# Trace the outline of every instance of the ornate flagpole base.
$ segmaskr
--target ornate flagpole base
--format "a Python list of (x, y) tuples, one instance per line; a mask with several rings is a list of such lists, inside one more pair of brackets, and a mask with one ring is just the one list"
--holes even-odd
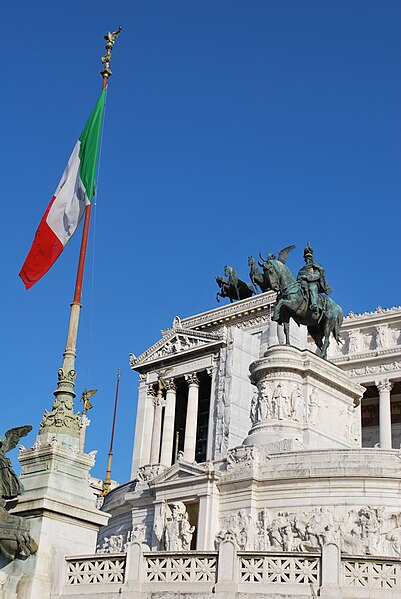
[(40, 424), (39, 437), (44, 441), (49, 441), (55, 436), (61, 444), (71, 445), (79, 447), (80, 432), (82, 425), (80, 416), (74, 413), (74, 399), (76, 395), (74, 391), (76, 373), (75, 369), (76, 345), (76, 334), (78, 326), (79, 315), (81, 306), (74, 302), (71, 306), (71, 311), (67, 344), (64, 354), (63, 365), (58, 371), (58, 384), (57, 388), (54, 392), (55, 398), (51, 411), (45, 411), (43, 418)]

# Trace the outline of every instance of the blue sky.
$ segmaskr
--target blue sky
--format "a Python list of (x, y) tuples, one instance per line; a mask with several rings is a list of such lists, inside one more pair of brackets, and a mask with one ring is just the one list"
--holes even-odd
[(50, 272), (27, 293), (17, 276), (41, 217), (57, 185), (69, 155), (100, 92), (100, 57), (104, 51), (103, 34), (122, 23), (124, 29), (113, 51), (95, 216), (92, 225), (79, 334), (76, 390), (79, 398), (83, 387), (96, 388), (86, 450), (99, 449), (94, 474), (103, 478), (106, 465), (117, 368), (121, 368), (120, 397), (112, 475), (122, 483), (129, 478), (136, 407), (137, 375), (129, 369), (129, 352), (138, 355), (158, 339), (160, 330), (169, 326), (176, 314), (182, 317), (215, 307), (216, 277), (228, 263), (245, 279), (248, 271), (247, 257), (297, 244), (287, 263), (295, 272), (301, 267), (303, 246), (310, 240), (317, 260), (325, 266), (334, 299), (347, 311), (360, 312), (400, 304), (399, 245), (401, 170), (401, 4), (397, 1), (206, 0), (70, 1), (67, 5), (49, 1), (9, 3), (3, 10), (3, 191), (3, 295), (2, 342), (3, 429), (31, 422), (35, 429), (23, 443), (32, 445), (44, 410), (50, 408), (64, 349), (80, 239), (78, 233)]

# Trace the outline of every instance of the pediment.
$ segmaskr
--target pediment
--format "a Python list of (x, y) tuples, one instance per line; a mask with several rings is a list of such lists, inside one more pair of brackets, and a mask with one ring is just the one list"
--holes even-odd
[(165, 483), (173, 482), (177, 482), (184, 479), (203, 477), (208, 473), (205, 467), (197, 464), (193, 464), (182, 461), (176, 463), (156, 477), (149, 483), (150, 486), (154, 486)]
[(156, 362), (163, 359), (179, 355), (193, 352), (208, 346), (212, 347), (224, 341), (224, 336), (221, 334), (204, 332), (183, 328), (180, 319), (175, 318), (172, 328), (162, 331), (163, 337), (155, 344), (145, 352), (137, 357), (130, 353), (130, 363), (132, 370), (147, 363)]

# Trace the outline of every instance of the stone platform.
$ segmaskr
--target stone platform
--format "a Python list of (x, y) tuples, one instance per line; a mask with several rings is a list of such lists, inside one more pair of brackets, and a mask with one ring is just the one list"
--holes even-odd
[(251, 419), (253, 424), (248, 436), (244, 441), (244, 445), (258, 445), (270, 452), (297, 449), (353, 447), (360, 445), (360, 415), (358, 407), (364, 391), (362, 386), (354, 382), (338, 367), (318, 357), (310, 351), (283, 345), (270, 347), (262, 358), (250, 364), (251, 380), (255, 388), (251, 406)]

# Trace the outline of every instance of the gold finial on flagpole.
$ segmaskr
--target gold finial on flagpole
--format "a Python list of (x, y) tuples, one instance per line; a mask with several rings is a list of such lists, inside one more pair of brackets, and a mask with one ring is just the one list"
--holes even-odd
[(120, 25), (117, 30), (113, 32), (108, 32), (104, 37), (106, 44), (105, 48), (107, 53), (103, 56), (102, 56), (101, 60), (104, 66), (101, 72), (102, 77), (108, 79), (107, 78), (112, 75), (112, 71), (110, 69), (111, 52), (115, 42), (121, 32), (122, 28)]

